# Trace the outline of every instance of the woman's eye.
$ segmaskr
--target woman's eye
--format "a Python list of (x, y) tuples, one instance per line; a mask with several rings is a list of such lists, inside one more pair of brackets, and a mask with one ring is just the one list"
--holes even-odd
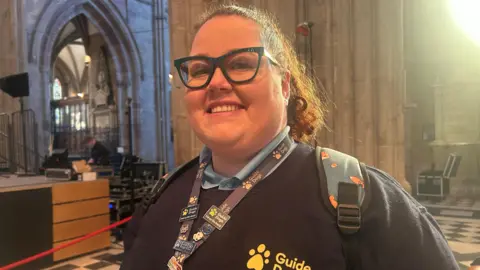
[(231, 63), (230, 62), (229, 68), (232, 69), (250, 69), (255, 68), (252, 64), (247, 61), (235, 61)]
[(190, 69), (190, 76), (195, 77), (204, 75), (209, 73), (209, 68), (205, 66), (200, 66), (202, 67), (194, 67)]

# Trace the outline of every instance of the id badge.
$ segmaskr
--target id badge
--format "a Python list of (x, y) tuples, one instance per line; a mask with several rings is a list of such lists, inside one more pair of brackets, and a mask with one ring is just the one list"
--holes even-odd
[(182, 266), (178, 261), (175, 256), (172, 256), (168, 262), (168, 264), (167, 265), (169, 270), (182, 270), (183, 268)]

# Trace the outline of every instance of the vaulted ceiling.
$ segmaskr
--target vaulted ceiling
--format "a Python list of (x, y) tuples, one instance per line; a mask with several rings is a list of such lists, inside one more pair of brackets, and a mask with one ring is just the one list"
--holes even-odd
[(73, 19), (66, 25), (64, 27), (56, 39), (54, 51), (52, 55), (53, 64), (57, 58), (57, 57), (61, 59), (71, 71), (77, 81), (80, 82), (85, 68), (85, 56), (87, 55), (90, 42), (90, 36), (99, 32), (88, 20), (84, 15), (79, 15)]

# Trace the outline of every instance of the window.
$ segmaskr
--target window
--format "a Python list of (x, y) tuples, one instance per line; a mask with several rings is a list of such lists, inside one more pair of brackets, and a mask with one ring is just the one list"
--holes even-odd
[(59, 79), (57, 78), (55, 78), (53, 85), (53, 100), (59, 100), (63, 98), (63, 90)]

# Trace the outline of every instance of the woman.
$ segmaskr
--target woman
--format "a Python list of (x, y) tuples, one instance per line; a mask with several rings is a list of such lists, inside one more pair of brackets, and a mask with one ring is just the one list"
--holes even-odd
[(198, 162), (192, 162), (169, 180), (168, 186), (143, 216), (138, 211), (129, 225), (125, 237), (125, 255), (122, 269), (294, 269), (302, 270), (319, 269), (366, 269), (457, 269), (456, 263), (446, 241), (432, 217), (385, 174), (373, 168), (367, 168), (365, 172), (371, 183), (371, 199), (369, 214), (363, 216), (362, 228), (357, 237), (358, 259), (353, 261), (344, 257), (343, 236), (339, 233), (335, 219), (322, 203), (316, 165), (314, 149), (307, 144), (312, 141), (318, 128), (322, 126), (322, 113), (314, 82), (307, 77), (292, 48), (271, 17), (257, 10), (228, 5), (216, 8), (206, 14), (194, 39), (189, 57), (177, 59), (175, 64), (186, 88), (184, 99), (191, 125), (197, 136), (205, 145)]

